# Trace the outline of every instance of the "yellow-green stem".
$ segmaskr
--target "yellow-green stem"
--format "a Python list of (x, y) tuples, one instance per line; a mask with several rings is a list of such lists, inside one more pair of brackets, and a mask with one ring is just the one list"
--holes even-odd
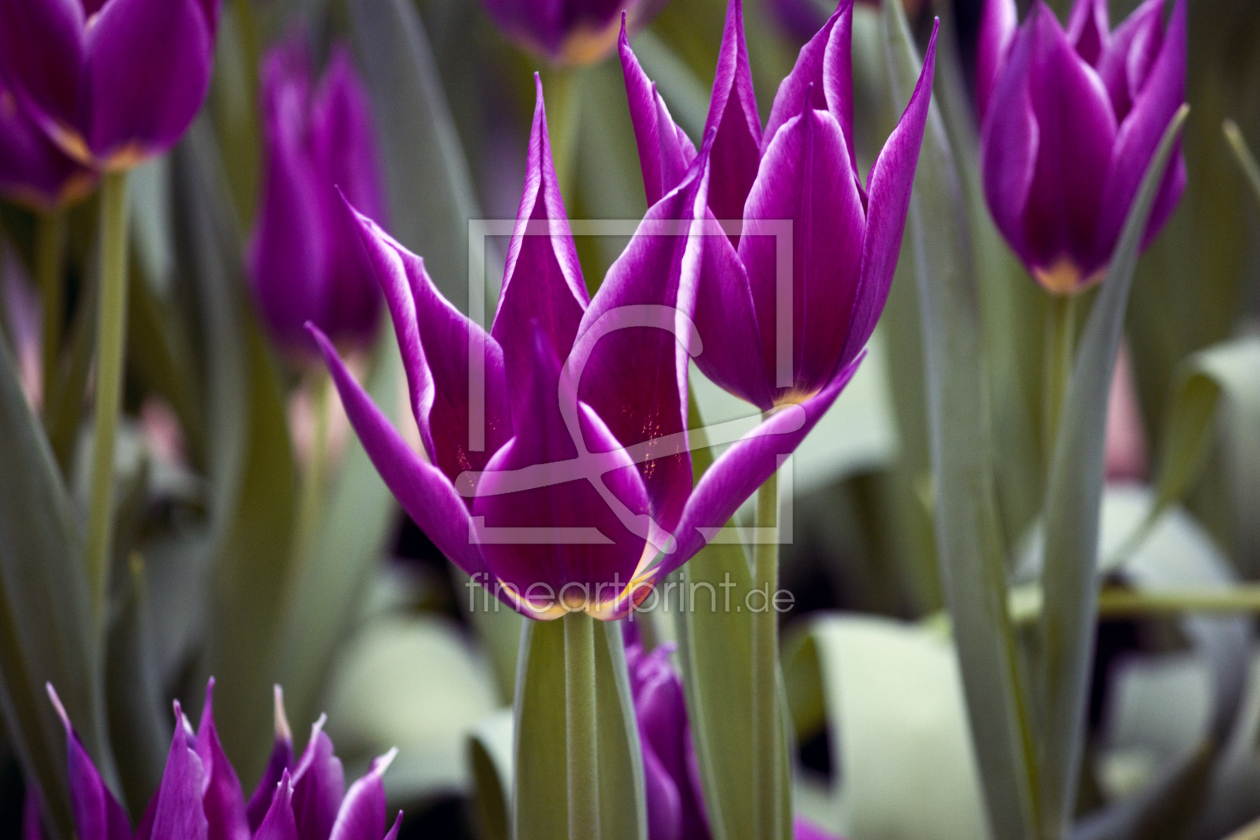
[(594, 620), (587, 613), (575, 611), (564, 616), (567, 787), (568, 817), (568, 840), (600, 840), (600, 829), (596, 703), (595, 634)]
[(756, 790), (756, 837), (769, 839), (779, 837), (781, 823), (780, 804), (786, 792), (781, 790), (780, 753), (782, 746), (782, 720), (778, 706), (779, 678), (777, 613), (772, 604), (778, 581), (778, 543), (766, 535), (777, 526), (778, 500), (778, 477), (776, 472), (758, 490), (756, 505), (756, 541), (754, 547), (753, 582), (764, 595), (765, 604), (749, 604), (750, 608), (765, 607), (753, 612), (753, 738)]
[(43, 402), (46, 416), (50, 397), (55, 387), (64, 313), (63, 256), (66, 233), (65, 214), (59, 208), (38, 216), (36, 227), (35, 273), (42, 298), (43, 317), (42, 329)]
[(310, 387), (311, 406), (314, 424), (312, 441), (305, 475), (303, 479), (299, 504), (297, 528), (294, 544), (295, 558), (299, 564), (305, 561), (312, 547), (316, 530), (320, 521), (327, 477), (327, 448), (329, 429), (330, 393), (330, 378), (325, 368), (321, 366), (314, 375)]
[(1057, 438), (1058, 423), (1072, 370), (1075, 342), (1075, 318), (1076, 294), (1052, 295), (1046, 334), (1045, 363), (1045, 380), (1043, 384), (1043, 431), (1044, 463), (1048, 471)]
[(114, 446), (122, 392), (127, 304), (127, 174), (123, 172), (107, 172), (103, 177), (100, 195), (100, 246), (101, 260), (95, 377), (95, 423), (86, 563), (97, 624), (103, 621), (113, 535), (113, 474)]

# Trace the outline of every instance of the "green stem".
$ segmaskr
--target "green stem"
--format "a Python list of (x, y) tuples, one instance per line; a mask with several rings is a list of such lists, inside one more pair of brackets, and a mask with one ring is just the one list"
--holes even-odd
[(95, 379), (95, 429), (92, 465), (90, 507), (86, 561), (92, 601), (97, 621), (103, 621), (113, 530), (113, 469), (115, 437), (120, 407), (124, 365), (124, 345), (127, 305), (127, 174), (123, 172), (106, 172), (102, 181), (100, 218), (101, 260)]
[(753, 613), (753, 737), (756, 789), (756, 837), (768, 839), (779, 837), (781, 821), (780, 806), (786, 791), (781, 790), (782, 721), (778, 707), (779, 676), (777, 612), (773, 609), (773, 598), (778, 582), (778, 544), (764, 536), (777, 525), (778, 501), (778, 477), (776, 472), (758, 490), (756, 506), (757, 539), (754, 547), (753, 582), (765, 595), (764, 608)]
[(42, 296), (43, 310), (42, 362), (43, 368), (43, 400), (46, 417), (50, 396), (55, 388), (64, 314), (63, 257), (66, 234), (65, 213), (58, 209), (40, 215), (36, 223), (35, 260), (36, 279)]
[(1057, 436), (1059, 418), (1071, 375), (1075, 343), (1075, 320), (1076, 294), (1052, 296), (1046, 335), (1045, 362), (1045, 379), (1043, 385), (1043, 462), (1048, 472)]
[(566, 706), (566, 748), (568, 811), (568, 840), (600, 840), (597, 730), (594, 620), (587, 613), (576, 611), (564, 615), (565, 698)]
[(299, 504), (296, 537), (294, 542), (295, 558), (299, 564), (305, 561), (313, 544), (314, 534), (320, 522), (327, 470), (327, 445), (329, 429), (330, 391), (330, 377), (321, 365), (310, 385), (310, 392), (314, 423), (313, 438), (306, 472), (302, 484)]

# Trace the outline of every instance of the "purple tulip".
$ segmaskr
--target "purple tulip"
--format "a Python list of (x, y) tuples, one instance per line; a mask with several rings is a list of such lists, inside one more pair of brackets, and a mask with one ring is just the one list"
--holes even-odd
[(54, 144), (25, 112), (12, 92), (0, 80), (0, 195), (44, 212), (75, 201), (85, 196), (94, 188), (97, 178), (94, 172), (71, 159)]
[(648, 586), (692, 556), (801, 441), (851, 377), (855, 364), (809, 406), (792, 406), (778, 412), (729, 447), (694, 487), (687, 431), (688, 353), (699, 352), (691, 316), (701, 248), (694, 221), (704, 208), (709, 172), (701, 166), (653, 207), (593, 298), (589, 300), (556, 179), (539, 83), (524, 189), (493, 326), (488, 334), (441, 297), (420, 260), (360, 215), (361, 234), (391, 312), (410, 386), (411, 405), (425, 452), (417, 456), (349, 374), (328, 339), (313, 326), (352, 424), (385, 482), (419, 526), (455, 564), (518, 611), (540, 619), (579, 609), (605, 620), (620, 617), (648, 594)]
[[(802, 48), (795, 66), (778, 91), (764, 132), (758, 115), (744, 39), (741, 1), (730, 2), (701, 154), (713, 172), (708, 203), (710, 232), (720, 220), (728, 234), (704, 236), (704, 264), (699, 286), (696, 321), (706, 347), (696, 363), (718, 385), (762, 409), (807, 401), (824, 392), (862, 351), (883, 309), (900, 249), (911, 188), (930, 100), (935, 48), (935, 28), (921, 75), (905, 112), (873, 166), (864, 190), (853, 153), (851, 50), (852, 0), (845, 0), (817, 34)], [(654, 205), (687, 171), (696, 153), (637, 62), (623, 32), (621, 54), (648, 202)], [(784, 221), (790, 221), (791, 265), (779, 265), (779, 250), (787, 237)]]
[(7, 79), (19, 101), (45, 133), (76, 161), (97, 169), (124, 170), (175, 145), (199, 109), (209, 88), (219, 0), (0, 0), (0, 75)]
[[(1186, 44), (1186, 0), (1176, 0), (1166, 31), (1162, 21), (1163, 0), (1147, 0), (1114, 31), (1110, 31), (1106, 0), (1076, 0), (1066, 34), (1052, 12), (1039, 0), (1035, 0), (1025, 22), (1015, 31), (1014, 0), (988, 0), (983, 19), (978, 59), (978, 103), (982, 110), (982, 171), (985, 194), (997, 227), (1040, 284), (1055, 294), (1069, 294), (1102, 279), (1136, 192), (1164, 131), (1185, 98)], [(1179, 151), (1160, 187), (1141, 246), (1148, 245), (1171, 215), (1186, 185), (1185, 163)]]
[[(292, 746), (277, 691), (277, 744), (272, 763), (246, 808), (239, 779), (223, 751), (214, 724), (211, 701), (213, 683), (211, 679), (199, 728), (195, 732), (176, 701), (174, 735), (163, 777), (134, 834), (123, 809), (103, 781), (74, 730), (51, 684), (47, 689), (65, 727), (73, 814), (79, 840), (368, 840), (395, 840), (401, 823), (401, 812), (388, 833), (385, 794), (381, 778), (394, 756), (395, 750), (373, 761), (366, 774), (345, 791), (341, 762), (333, 754), (331, 740), (322, 732), (323, 717), (315, 725), (305, 751), (294, 767)], [(277, 754), (288, 756), (274, 775)]]
[(341, 346), (369, 344), (378, 326), (381, 294), (362, 250), (357, 229), (337, 194), (338, 189), (366, 215), (385, 223), (385, 199), (369, 100), (345, 47), (334, 47), (328, 67), (317, 86), (313, 82), (311, 57), (305, 37), (299, 34), (266, 55), (261, 74), (261, 107), (265, 149), (263, 187), (247, 260), (257, 309), (275, 344), (299, 360), (316, 350), (303, 326), (309, 319)]
[(644, 25), (665, 0), (519, 0), (483, 0), (484, 6), (498, 27), (523, 46), (561, 65), (582, 65), (598, 60), (608, 54), (616, 45), (620, 15), (625, 12), (633, 29)]

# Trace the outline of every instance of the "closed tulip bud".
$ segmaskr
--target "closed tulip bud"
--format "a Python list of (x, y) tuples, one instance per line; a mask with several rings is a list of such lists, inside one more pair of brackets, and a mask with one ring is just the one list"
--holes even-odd
[[(1066, 33), (1047, 5), (1035, 0), (1024, 23), (1016, 30), (1014, 0), (988, 0), (982, 22), (978, 59), (978, 101), (983, 117), (981, 160), (985, 196), (998, 229), (1040, 284), (1055, 294), (1070, 294), (1101, 279), (1110, 261), (1126, 217), (1164, 131), (1185, 98), (1186, 44), (1186, 0), (1176, 0), (1166, 29), (1163, 22), (1163, 0), (1147, 0), (1114, 31), (1110, 30), (1106, 0), (1077, 0)], [(1145, 248), (1169, 219), (1185, 187), (1185, 163), (1179, 151), (1160, 185), (1142, 244)]]
[(358, 230), (337, 191), (370, 217), (384, 224), (385, 204), (369, 101), (345, 48), (336, 47), (322, 80), (315, 84), (305, 40), (299, 36), (268, 54), (262, 69), (261, 99), (264, 146), (263, 187), (247, 260), (257, 310), (274, 343), (296, 361), (315, 356), (316, 348), (303, 326), (308, 321), (315, 323), (339, 345), (360, 346), (371, 341), (379, 321), (382, 296), (360, 241)]
[(179, 140), (204, 101), (210, 82), (219, 0), (0, 0), (0, 72), (25, 110), (51, 140), (79, 163), (100, 170), (122, 170), (168, 150)]
[(665, 0), (521, 0), (483, 0), (485, 8), (500, 29), (523, 46), (559, 65), (581, 65), (597, 61), (612, 51), (616, 44), (621, 15), (626, 14), (633, 29), (644, 25)]

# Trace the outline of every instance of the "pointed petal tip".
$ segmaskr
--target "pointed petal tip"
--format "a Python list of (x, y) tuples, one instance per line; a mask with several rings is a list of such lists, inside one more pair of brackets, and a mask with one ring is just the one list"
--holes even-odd
[(63, 724), (68, 731), (72, 730), (72, 725), (63, 703), (55, 689), (51, 681), (45, 683), (46, 692), (52, 704)]
[(385, 753), (375, 759), (372, 763), (371, 770), (379, 775), (383, 775), (391, 765), (399, 753), (399, 749), (395, 746)]
[[(284, 705), (283, 688), (276, 683), (273, 687), (274, 717), (274, 725), (276, 740), (292, 744), (292, 731), (289, 723)], [(308, 327), (313, 326), (308, 323)]]

